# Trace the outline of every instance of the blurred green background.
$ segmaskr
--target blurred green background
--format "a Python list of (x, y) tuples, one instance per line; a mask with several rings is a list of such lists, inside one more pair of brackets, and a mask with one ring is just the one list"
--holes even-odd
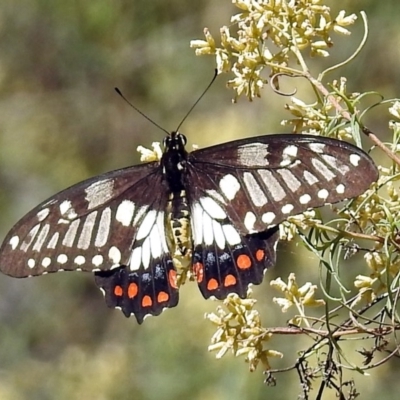
[[(173, 130), (213, 76), (214, 62), (211, 57), (196, 57), (188, 45), (191, 39), (202, 38), (205, 25), (217, 38), (219, 27), (227, 24), (234, 9), (230, 1), (93, 0), (85, 1), (35, 0), (1, 0), (0, 9), (0, 238), (24, 214), (47, 197), (74, 183), (100, 173), (138, 163), (137, 146), (162, 140), (163, 133), (130, 108), (113, 90), (116, 85), (141, 110), (168, 130)], [(217, 303), (203, 300), (195, 284), (182, 286), (179, 306), (138, 326), (133, 318), (127, 320), (119, 311), (108, 309), (90, 274), (63, 273), (32, 279), (19, 280), (0, 275), (0, 400), (37, 399), (230, 399), (295, 399), (300, 389), (295, 372), (278, 375), (278, 387), (265, 387), (261, 369), (250, 374), (244, 361), (228, 354), (220, 361), (206, 350), (215, 328), (203, 318), (204, 313), (214, 311)], [(230, 103), (233, 93), (225, 89), (226, 76), (221, 76), (180, 129), (189, 136), (189, 141), (202, 147), (241, 137), (281, 131), (280, 120), (289, 117), (282, 109), (288, 99), (277, 96), (267, 86), (261, 99), (249, 104), (244, 98), (234, 105)], [(399, 93), (400, 33), (398, 23), (400, 4), (397, 0), (343, 0), (339, 1), (326, 1), (337, 13), (341, 8), (351, 12), (366, 11), (370, 21), (370, 38), (365, 49), (355, 62), (339, 72), (348, 77), (350, 91), (378, 90), (387, 98)], [(291, 315), (283, 315), (270, 298), (280, 295), (270, 289), (267, 281), (295, 270), (299, 282), (318, 281), (318, 264), (303, 248), (282, 244), (279, 248), (277, 267), (268, 273), (265, 282), (255, 290), (264, 326), (284, 326)], [(391, 361), (365, 377), (352, 372), (363, 399), (388, 399), (400, 392), (399, 361)], [(363, 32), (360, 20), (349, 37), (334, 37), (333, 57), (326, 60), (315, 59), (311, 65), (316, 72), (349, 56), (359, 44)], [(276, 361), (274, 368), (289, 365), (297, 358), (295, 351), (311, 344), (305, 337), (275, 337), (270, 346), (285, 353), (285, 359)], [(369, 127), (383, 135), (387, 133), (388, 110), (381, 108), (368, 119)], [(355, 275), (362, 256), (351, 260), (350, 282)], [(363, 359), (352, 350), (349, 358), (359, 364)], [(292, 89), (296, 82), (285, 82), (283, 89)]]

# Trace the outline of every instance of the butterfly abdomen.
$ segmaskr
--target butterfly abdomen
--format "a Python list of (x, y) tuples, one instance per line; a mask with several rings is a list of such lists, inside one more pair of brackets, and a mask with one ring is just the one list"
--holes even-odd
[(172, 192), (170, 195), (167, 208), (170, 217), (168, 218), (172, 235), (173, 245), (178, 256), (185, 256), (191, 247), (191, 236), (190, 213), (185, 190), (182, 190), (178, 192)]

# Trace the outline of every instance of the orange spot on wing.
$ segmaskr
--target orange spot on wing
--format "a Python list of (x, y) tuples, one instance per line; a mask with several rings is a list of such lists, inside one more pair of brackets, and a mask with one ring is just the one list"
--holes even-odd
[(177, 275), (176, 271), (172, 269), (172, 270), (169, 271), (169, 275), (168, 277), (170, 286), (174, 289), (177, 289)]
[(204, 277), (204, 267), (202, 263), (198, 262), (193, 265), (193, 271), (196, 277), (198, 283), (200, 283), (203, 281)]
[(138, 291), (138, 287), (136, 283), (130, 283), (128, 287), (128, 297), (131, 299), (135, 297), (137, 295)]
[(117, 285), (116, 287), (115, 285), (114, 291), (114, 295), (120, 297), (123, 295), (123, 290), (121, 286)]
[(157, 297), (157, 301), (160, 303), (165, 302), (169, 300), (169, 294), (165, 292), (164, 293), (163, 291), (159, 293)]
[(152, 306), (153, 303), (151, 297), (147, 295), (143, 297), (142, 302), (142, 306), (144, 307), (148, 307)]
[(207, 285), (207, 289), (210, 290), (214, 290), (218, 288), (218, 284), (217, 280), (212, 278), (212, 279), (209, 280)]
[(235, 285), (237, 282), (236, 277), (234, 275), (230, 274), (226, 276), (224, 280), (224, 286), (226, 287)]
[(238, 257), (236, 263), (237, 261), (237, 266), (241, 269), (246, 269), (250, 267), (251, 267), (251, 260), (249, 257), (249, 256), (243, 254)]
[(265, 251), (262, 249), (258, 249), (260, 250), (257, 250), (256, 254), (256, 258), (258, 261), (262, 261), (263, 260), (265, 255)]

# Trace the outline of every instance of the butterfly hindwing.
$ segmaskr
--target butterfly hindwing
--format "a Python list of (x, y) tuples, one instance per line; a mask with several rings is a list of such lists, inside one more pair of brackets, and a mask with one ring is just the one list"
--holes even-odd
[(146, 315), (158, 315), (166, 308), (177, 306), (179, 298), (178, 289), (176, 282), (176, 271), (171, 258), (169, 254), (163, 257), (151, 261), (147, 270), (142, 266), (133, 272), (129, 267), (124, 266), (108, 271), (103, 271), (95, 272), (95, 284), (104, 291), (106, 303), (109, 307), (121, 309), (124, 315), (128, 317), (133, 314), (141, 325)]
[(279, 235), (277, 226), (266, 231), (245, 235), (241, 234), (224, 211), (213, 198), (202, 197), (198, 202), (194, 201), (191, 208), (192, 220), (193, 248), (193, 270), (202, 293), (205, 298), (212, 296), (222, 300), (230, 293), (236, 293), (243, 299), (246, 295), (249, 284), (261, 284), (263, 277), (264, 271), (275, 264), (276, 256), (276, 247)]
[[(195, 245), (193, 255), (193, 269), (201, 292), (206, 299), (212, 296), (218, 299), (225, 299), (229, 293), (236, 293), (242, 298), (246, 298), (248, 286), (252, 284), (258, 285), (262, 282), (264, 273), (266, 269), (275, 265), (276, 257), (276, 247), (279, 237), (278, 227), (272, 228), (265, 232), (241, 236), (236, 231), (236, 235), (231, 227), (226, 236), (223, 229), (216, 229), (213, 233), (215, 237), (222, 234), (225, 239), (219, 239), (210, 244), (203, 243)], [(236, 239), (233, 238), (237, 235)]]

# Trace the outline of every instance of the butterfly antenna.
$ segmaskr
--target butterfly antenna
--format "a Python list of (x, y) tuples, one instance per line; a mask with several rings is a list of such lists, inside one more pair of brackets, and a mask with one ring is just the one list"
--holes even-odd
[(154, 121), (145, 114), (139, 109), (130, 102), (122, 93), (119, 88), (116, 87), (115, 90), (122, 98), (128, 104), (136, 111), (151, 123), (155, 126), (157, 127), (168, 135), (170, 135), (170, 133)]
[(215, 68), (214, 75), (211, 81), (207, 86), (206, 88), (200, 96), (195, 102), (186, 114), (182, 120), (179, 124), (176, 130), (176, 132), (178, 132), (180, 128), (192, 111), (200, 101), (212, 85), (214, 82), (218, 74), (217, 68), (216, 70)]

